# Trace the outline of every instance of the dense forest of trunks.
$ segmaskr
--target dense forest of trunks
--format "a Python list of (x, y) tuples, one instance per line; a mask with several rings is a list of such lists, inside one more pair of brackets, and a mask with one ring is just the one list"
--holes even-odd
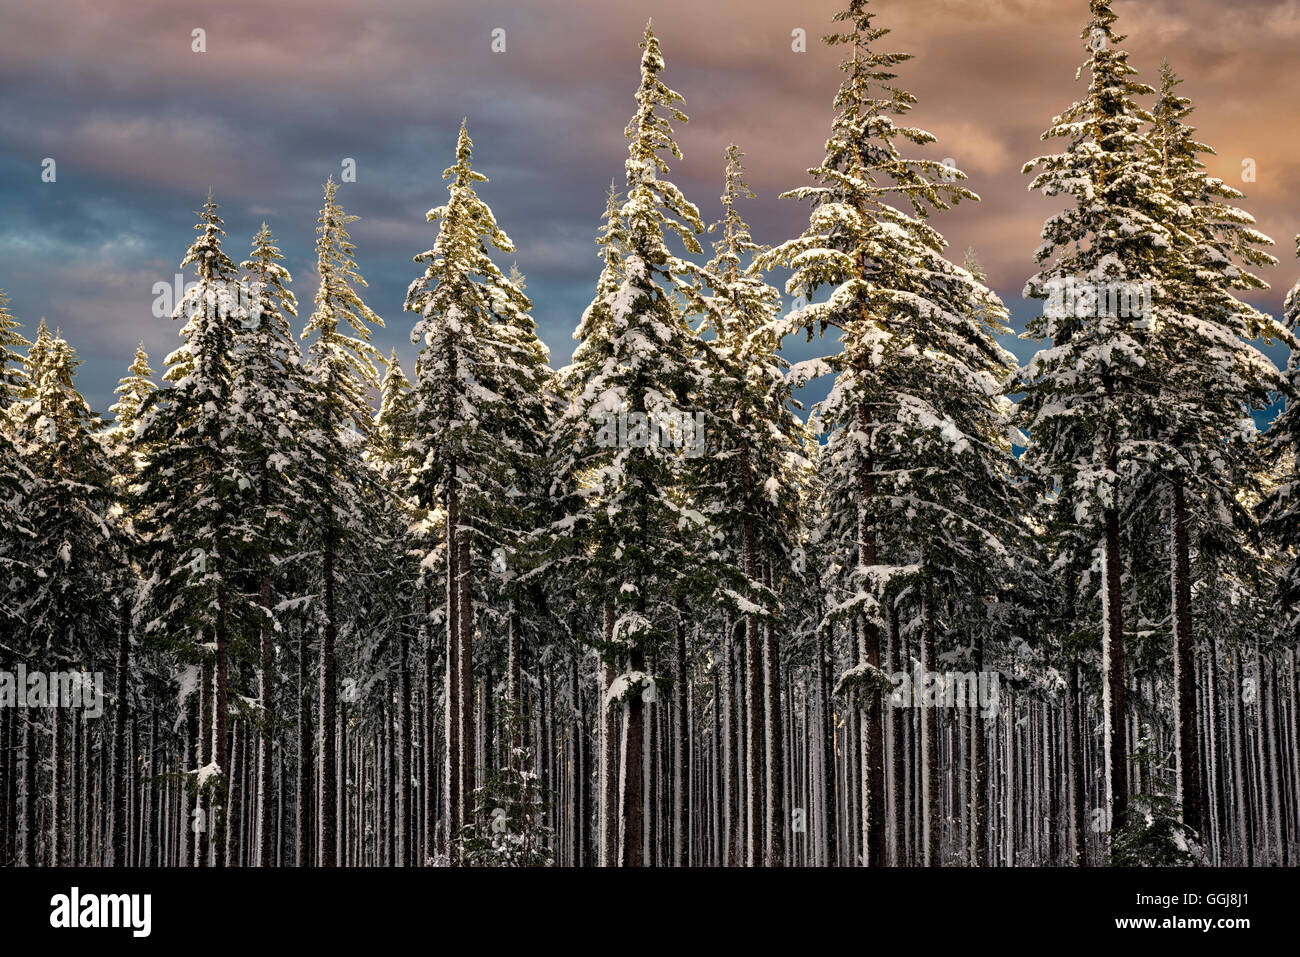
[[(597, 241), (601, 274), (570, 365), (554, 370), (535, 331), (522, 276), (493, 259), (514, 247), (483, 199), (466, 125), (406, 301), (418, 354), (412, 376), (369, 344), (373, 313), (333, 179), (316, 224), (319, 286), (302, 330), (283, 257), (265, 223), (237, 266), (210, 195), (182, 265), (194, 278), (172, 310), (183, 340), (157, 383), (142, 346), (105, 421), (76, 392), (73, 347), (42, 322), (29, 342), (0, 297), (0, 864), (179, 866), (613, 866), (1291, 864), (1300, 848), (1298, 395), (1300, 286), (1278, 320), (1239, 297), (1265, 286), (1250, 269), (1275, 263), (1234, 189), (1207, 173), (1172, 68), (1147, 88), (1127, 63), (1109, 0), (1092, 0), (1083, 39), (1087, 92), (1043, 134), (1062, 150), (1030, 161), (1034, 190), (1069, 202), (1047, 220), (1027, 294), (1046, 304), (1025, 333), (1042, 349), (1023, 366), (1000, 344), (1009, 316), (971, 253), (955, 264), (930, 218), (976, 197), (954, 166), (908, 155), (934, 140), (901, 120), (914, 107), (865, 0), (850, 0), (828, 41), (845, 51), (826, 158), (790, 196), (810, 206), (808, 230), (771, 249), (750, 236), (741, 150), (727, 149), (722, 219), (711, 228), (667, 176), (682, 97), (664, 85), (658, 39), (646, 28), (623, 190), (612, 190)], [(780, 349), (789, 335), (825, 344), (826, 357), (790, 364)], [(830, 395), (804, 416), (794, 395), (816, 376), (833, 377)], [(1285, 371), (1256, 347), (1263, 341), (1292, 349)]]

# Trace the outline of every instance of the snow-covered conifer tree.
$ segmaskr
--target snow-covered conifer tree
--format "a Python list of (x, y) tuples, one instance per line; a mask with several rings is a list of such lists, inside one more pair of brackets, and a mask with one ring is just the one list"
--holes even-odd
[(359, 488), (369, 479), (361, 459), (362, 447), (373, 426), (371, 393), (379, 384), (375, 361), (381, 357), (370, 341), (371, 328), (384, 322), (363, 300), (355, 286), (367, 286), (355, 261), (355, 248), (346, 228), (359, 217), (346, 214), (337, 199), (338, 185), (331, 176), (325, 185), (323, 205), (317, 220), (317, 271), (319, 279), (313, 310), (301, 338), (312, 338), (304, 365), (309, 383), (304, 412), (308, 427), (301, 437), (308, 447), (302, 458), (302, 481), (312, 504), (311, 538), (321, 559), (317, 575), (320, 599), (315, 616), (320, 628), (318, 742), (318, 866), (335, 866), (337, 854), (337, 708), (336, 647), (341, 621), (347, 620), (338, 593), (346, 564), (354, 555), (348, 548), (361, 529)]
[(498, 547), (506, 554), (516, 549), (521, 531), (509, 515), (539, 454), (547, 355), (528, 314), (531, 304), (516, 280), (504, 274), (492, 259), (490, 248), (510, 253), (514, 246), (474, 187), (488, 179), (472, 168), (472, 141), (463, 122), (458, 137), (455, 164), (443, 171), (448, 183), (448, 202), (427, 212), (427, 220), (439, 226), (433, 247), (413, 258), (426, 269), (408, 288), (405, 308), (419, 316), (410, 335), (418, 347), (411, 427), (409, 487), (419, 508), (440, 509), (445, 522), (444, 552), (446, 573), (446, 725), (448, 730), (444, 822), (447, 843), (466, 824), (475, 780), (473, 639), (475, 632), (475, 563)]
[(22, 358), (18, 350), (25, 349), (30, 344), (19, 332), (20, 325), (9, 309), (9, 299), (4, 290), (0, 289), (0, 412), (5, 411), (20, 394), (23, 383)]
[(241, 497), (239, 521), (243, 529), (240, 564), (257, 596), (253, 612), (259, 634), (257, 658), (259, 721), (256, 862), (265, 866), (272, 857), (273, 757), (275, 723), (276, 635), (282, 630), (274, 610), (277, 591), (284, 591), (283, 568), (299, 544), (299, 531), (308, 509), (298, 481), (303, 454), (298, 437), (305, 425), (305, 402), (312, 393), (289, 320), (297, 314), (297, 299), (286, 285), (293, 281), (269, 227), (264, 222), (254, 237), (249, 258), (240, 264), (250, 309), (233, 342), (234, 381), (230, 413), (231, 441), (248, 484)]
[(713, 291), (705, 323), (716, 335), (709, 341), (704, 365), (710, 386), (702, 401), (709, 413), (705, 421), (711, 439), (700, 469), (687, 472), (712, 526), (728, 535), (744, 580), (741, 593), (732, 592), (734, 604), (744, 609), (748, 688), (746, 699), (755, 703), (748, 724), (746, 861), (750, 864), (783, 865), (786, 816), (783, 807), (780, 651), (772, 618), (780, 613), (776, 598), (764, 582), (765, 571), (788, 565), (799, 525), (797, 512), (801, 472), (807, 467), (802, 454), (805, 429), (796, 415), (774, 324), (780, 310), (780, 293), (747, 268), (754, 254), (762, 252), (735, 204), (742, 197), (754, 197), (744, 180), (743, 154), (734, 143), (727, 148), (719, 241), (714, 242), (715, 256), (707, 267)]
[(1208, 172), (1199, 157), (1214, 151), (1194, 138), (1195, 128), (1186, 123), (1193, 106), (1176, 91), (1181, 82), (1166, 60), (1161, 69), (1161, 86), (1154, 110), (1150, 143), (1175, 211), (1172, 240), (1177, 257), (1163, 283), (1173, 294), (1156, 331), (1150, 360), (1160, 388), (1151, 430), (1151, 453), (1169, 505), (1160, 512), (1169, 516), (1171, 624), (1174, 669), (1175, 801), (1186, 825), (1203, 832), (1209, 821), (1203, 801), (1196, 728), (1195, 644), (1192, 597), (1194, 585), (1193, 551), (1255, 564), (1252, 501), (1260, 492), (1250, 488), (1263, 470), (1259, 437), (1253, 414), (1266, 409), (1283, 385), (1281, 374), (1251, 340), (1287, 336), (1272, 317), (1238, 298), (1237, 292), (1267, 287), (1249, 268), (1276, 265), (1276, 259), (1258, 248), (1273, 242), (1256, 229), (1254, 217), (1231, 204), (1243, 194)]
[[(565, 537), (583, 544), (579, 581), (596, 606), (607, 610), (605, 632), (597, 642), (610, 665), (623, 671), (609, 683), (604, 707), (622, 705), (623, 728), (620, 746), (618, 864), (639, 867), (642, 863), (644, 694), (654, 683), (646, 669), (649, 655), (667, 633), (662, 623), (676, 615), (676, 601), (698, 565), (684, 543), (696, 534), (703, 516), (686, 502), (677, 485), (699, 389), (699, 341), (686, 319), (687, 309), (703, 310), (699, 290), (704, 280), (701, 268), (671, 251), (666, 237), (676, 234), (688, 254), (703, 251), (694, 236), (705, 228), (697, 210), (665, 176), (669, 169), (662, 153), (680, 158), (671, 123), (687, 120), (676, 104), (683, 98), (659, 79), (665, 64), (651, 26), (646, 25), (636, 112), (627, 127), (626, 196), (605, 234), (606, 265), (594, 300), (578, 329), (581, 342), (563, 379), (571, 388), (569, 406), (556, 427), (557, 468), (571, 503), (563, 523)], [(611, 770), (608, 759), (601, 771), (608, 782)]]
[(1043, 267), (1026, 285), (1026, 295), (1047, 301), (1043, 315), (1030, 320), (1027, 336), (1052, 343), (1038, 352), (1025, 368), (1018, 422), (1031, 439), (1023, 461), (1054, 483), (1055, 492), (1076, 502), (1075, 523), (1087, 525), (1101, 545), (1101, 643), (1105, 723), (1106, 808), (1111, 827), (1121, 824), (1128, 796), (1128, 761), (1125, 729), (1125, 626), (1121, 521), (1126, 479), (1131, 480), (1143, 451), (1143, 426), (1152, 420), (1152, 383), (1147, 374), (1150, 333), (1169, 304), (1169, 290), (1160, 284), (1174, 262), (1173, 207), (1146, 133), (1153, 116), (1136, 101), (1154, 90), (1138, 81), (1116, 34), (1110, 0), (1090, 0), (1091, 18), (1083, 31), (1089, 79), (1085, 96), (1057, 117), (1041, 139), (1065, 139), (1065, 150), (1026, 162), (1024, 172), (1040, 169), (1029, 189), (1072, 200), (1067, 208), (1046, 220), (1035, 259)]
[[(813, 208), (806, 233), (757, 258), (758, 269), (788, 264), (794, 271), (786, 290), (807, 297), (829, 287), (829, 299), (795, 309), (773, 330), (777, 336), (804, 328), (810, 337), (835, 328), (842, 344), (837, 354), (797, 365), (790, 374), (796, 387), (815, 375), (836, 374), (829, 397), (814, 410), (814, 420), (829, 433), (821, 458), (824, 484), (843, 523), (834, 531), (852, 543), (854, 568), (848, 594), (827, 611), (833, 621), (852, 622), (859, 637), (856, 666), (843, 676), (839, 686), (852, 689), (863, 716), (859, 792), (865, 864), (886, 864), (884, 781), (882, 630), (886, 624), (883, 599), (896, 575), (916, 570), (916, 556), (900, 552), (901, 566), (881, 562), (882, 532), (903, 520), (911, 480), (923, 491), (939, 454), (956, 470), (958, 454), (974, 455), (977, 436), (965, 434), (947, 409), (965, 403), (969, 414), (985, 414), (998, 404), (1000, 384), (995, 371), (1006, 362), (978, 315), (996, 323), (1002, 307), (984, 284), (943, 257), (944, 239), (927, 222), (930, 212), (976, 196), (960, 183), (966, 177), (933, 160), (904, 158), (898, 140), (921, 146), (935, 141), (929, 132), (895, 123), (912, 109), (915, 97), (892, 84), (894, 67), (910, 55), (881, 52), (876, 45), (890, 31), (874, 26), (865, 0), (854, 0), (835, 17), (845, 29), (826, 38), (831, 45), (850, 45), (853, 53), (840, 64), (846, 76), (835, 99), (836, 115), (823, 162), (809, 172), (818, 185), (795, 189), (785, 195), (810, 201)], [(937, 508), (927, 518), (959, 525), (977, 520), (973, 513), (942, 516)], [(917, 455), (913, 441), (925, 447), (925, 455)]]
[(247, 303), (236, 278), (235, 265), (222, 248), (223, 223), (210, 194), (194, 229), (199, 232), (180, 265), (194, 267), (199, 279), (176, 306), (173, 319), (185, 320), (180, 332), (184, 344), (166, 358), (166, 384), (145, 399), (134, 437), (135, 449), (145, 459), (130, 503), (142, 541), (141, 566), (146, 578), (137, 601), (136, 616), (144, 635), (163, 641), (183, 663), (201, 667), (199, 731), (196, 759), (197, 782), (195, 811), (204, 824), (198, 832), (196, 863), (206, 865), (209, 842), (218, 865), (225, 859), (221, 810), (229, 767), (229, 663), (233, 635), (239, 632), (247, 610), (237, 582), (238, 535), (237, 504), (245, 477), (228, 443), (233, 382), (232, 355), (236, 335), (247, 314)]
[[(1266, 529), (1280, 550), (1281, 566), (1278, 571), (1277, 609), (1291, 609), (1291, 614), (1283, 616), (1277, 623), (1278, 633), (1292, 640), (1300, 629), (1300, 540), (1300, 346), (1295, 343), (1300, 337), (1300, 280), (1285, 297), (1284, 316), (1293, 340), (1287, 370), (1288, 384), (1284, 409), (1274, 422), (1267, 435), (1270, 457), (1279, 477), (1278, 483), (1270, 491), (1262, 506)], [(1296, 255), (1300, 258), (1300, 236), (1296, 237)]]
[[(125, 632), (129, 590), (123, 580), (125, 557), (121, 539), (112, 517), (111, 466), (96, 436), (100, 423), (74, 385), (78, 361), (68, 341), (43, 329), (35, 359), (29, 354), (26, 394), (14, 410), (18, 451), (32, 478), (23, 508), (33, 534), (22, 544), (28, 584), (21, 606), (24, 663), (31, 669), (95, 670)], [(68, 701), (50, 709), (51, 723), (50, 840), (47, 864), (69, 864), (68, 809), (66, 795), (70, 770), (64, 745)], [(106, 603), (117, 612), (105, 614)], [(126, 703), (118, 701), (119, 715)]]

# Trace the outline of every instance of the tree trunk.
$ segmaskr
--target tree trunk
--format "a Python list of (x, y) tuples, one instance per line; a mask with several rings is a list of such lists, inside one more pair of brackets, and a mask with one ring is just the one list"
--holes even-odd
[[(261, 569), (260, 598), (264, 616), (260, 630), (259, 655), (259, 695), (262, 712), (262, 720), (259, 738), (257, 811), (257, 829), (258, 835), (257, 866), (268, 867), (274, 863), (273, 853), (274, 825), (272, 813), (274, 801), (273, 789), (274, 785), (273, 760), (275, 733), (275, 654), (273, 628), (270, 616), (273, 597), (271, 571), (268, 564)], [(270, 505), (269, 472), (264, 463), (259, 492), (259, 501), (264, 510)]]
[(215, 866), (220, 867), (226, 864), (224, 832), (227, 823), (224, 819), (224, 796), (231, 786), (229, 761), (228, 714), (228, 631), (225, 586), (216, 594), (218, 598), (212, 727), (212, 756), (218, 770), (218, 789), (211, 803), (211, 825), (208, 829), (212, 836)]
[(234, 721), (231, 730), (230, 770), (227, 775), (227, 811), (224, 817), (226, 824), (224, 836), (223, 861), (230, 866), (240, 866), (243, 780), (244, 765), (243, 756), (246, 737), (241, 721)]
[(726, 630), (723, 640), (723, 673), (721, 677), (723, 716), (723, 755), (724, 765), (722, 769), (723, 863), (727, 867), (738, 866), (742, 861), (741, 847), (740, 768), (739, 753), (740, 747), (739, 712), (741, 704), (737, 699), (736, 662), (739, 654), (734, 637), (734, 623), (728, 619), (725, 624)]
[(690, 810), (688, 806), (689, 794), (688, 789), (691, 770), (689, 745), (687, 669), (685, 609), (679, 601), (676, 628), (676, 666), (677, 686), (675, 690), (674, 738), (673, 757), (673, 864), (677, 867), (686, 867), (688, 862)]
[[(881, 693), (877, 689), (868, 695), (863, 712), (862, 782), (864, 789), (863, 852), (867, 866), (877, 867), (885, 864), (884, 766), (883, 741), (883, 706)], [(869, 568), (877, 563), (877, 546), (874, 526), (869, 517), (869, 506), (874, 496), (875, 484), (869, 460), (859, 475), (859, 506), (858, 510), (859, 566)], [(866, 616), (861, 616), (859, 660), (876, 669), (880, 668), (880, 630), (878, 624)], [(869, 423), (865, 434), (872, 434)]]
[[(1124, 698), (1125, 644), (1123, 629), (1122, 567), (1118, 509), (1111, 507), (1104, 510), (1105, 539), (1104, 543), (1103, 608), (1104, 625), (1102, 655), (1106, 790), (1108, 826), (1112, 831), (1122, 826), (1127, 806), (1128, 785), (1125, 710)], [(1112, 445), (1108, 458), (1108, 468), (1113, 479), (1117, 470), (1116, 455)]]
[[(601, 867), (612, 867), (618, 865), (619, 829), (619, 797), (620, 793), (617, 732), (615, 714), (607, 696), (615, 677), (614, 668), (602, 661), (600, 668), (600, 778), (599, 786), (601, 807), (600, 820), (599, 860)], [(614, 605), (607, 602), (604, 607), (603, 635), (607, 644), (612, 638), (615, 621)]]
[(1080, 678), (1081, 665), (1076, 658), (1070, 666), (1069, 704), (1067, 709), (1069, 764), (1069, 784), (1071, 792), (1071, 823), (1073, 863), (1081, 867), (1087, 865), (1085, 795), (1083, 743), (1081, 728), (1083, 721), (1083, 705)]
[(452, 477), (447, 495), (446, 523), (446, 580), (445, 705), (444, 711), (446, 748), (444, 799), (445, 830), (443, 834), (444, 849), (449, 858), (455, 858), (455, 843), (462, 824), (463, 794), (461, 790), (461, 714), (460, 645), (459, 638), (460, 618), (458, 609), (459, 587), (458, 573), (459, 553), (457, 546), (459, 514), (455, 475), (456, 466), (454, 460), (450, 466)]
[[(784, 808), (784, 762), (780, 652), (774, 625), (767, 621), (763, 631), (763, 655), (765, 667), (764, 694), (766, 786), (766, 864), (770, 867), (785, 866), (785, 831), (787, 819)], [(768, 588), (773, 587), (772, 572), (769, 565), (765, 571)]]
[(1188, 519), (1185, 491), (1179, 478), (1173, 489), (1172, 552), (1172, 605), (1174, 676), (1176, 700), (1175, 714), (1176, 754), (1176, 788), (1175, 799), (1179, 805), (1184, 824), (1198, 831), (1202, 830), (1202, 790), (1200, 780), (1200, 762), (1197, 738), (1195, 669), (1192, 629)]
[[(747, 748), (745, 858), (746, 866), (760, 866), (764, 860), (762, 852), (764, 812), (763, 747), (765, 736), (764, 728), (762, 640), (757, 615), (748, 612), (745, 621)], [(754, 583), (757, 577), (757, 556), (752, 521), (747, 518), (744, 526), (745, 571), (747, 581)]]
[(112, 790), (112, 864), (119, 867), (127, 865), (126, 814), (126, 802), (125, 783), (127, 758), (126, 733), (128, 710), (128, 676), (130, 664), (129, 649), (129, 614), (123, 609), (119, 626), (115, 687), (116, 699), (113, 732), (113, 750), (114, 760)]
[(319, 713), (318, 717), (320, 749), (319, 761), (318, 838), (317, 860), (320, 867), (333, 867), (336, 863), (337, 824), (336, 815), (337, 789), (335, 655), (336, 627), (334, 600), (334, 543), (332, 534), (326, 533), (323, 550), (324, 624), (321, 636), (320, 663)]
[(64, 835), (66, 830), (64, 788), (64, 779), (66, 775), (65, 759), (62, 747), (61, 715), (63, 711), (62, 702), (51, 708), (51, 763), (52, 767), (51, 786), (50, 842), (47, 863), (52, 866), (58, 867), (66, 865), (64, 851), (65, 844)]
[(923, 866), (941, 866), (941, 830), (939, 804), (938, 708), (934, 699), (938, 692), (935, 650), (935, 630), (933, 602), (928, 582), (922, 584), (922, 630), (921, 653), (922, 686), (919, 690), (921, 694), (921, 721), (922, 731), (921, 752), (922, 828)]
[(824, 852), (826, 866), (837, 866), (839, 854), (838, 815), (838, 794), (836, 784), (836, 733), (835, 711), (831, 696), (829, 671), (833, 663), (832, 629), (828, 627), (819, 628), (819, 646), (817, 652), (817, 679), (820, 692), (821, 718), (819, 727), (822, 750), (822, 778), (825, 843)]
[(309, 647), (305, 625), (299, 636), (298, 649), (298, 693), (299, 697), (297, 737), (298, 756), (295, 813), (295, 837), (296, 867), (310, 867), (312, 862), (310, 833), (311, 821), (310, 807), (312, 800), (313, 761), (312, 757), (311, 702), (308, 665)]
[(474, 680), (472, 658), (472, 642), (474, 631), (474, 616), (471, 577), (471, 552), (468, 537), (458, 535), (457, 546), (459, 555), (458, 568), (457, 605), (460, 621), (458, 629), (458, 690), (460, 701), (460, 723), (459, 741), (461, 754), (460, 763), (461, 782), (459, 796), (461, 803), (460, 820), (466, 824), (471, 823), (473, 812), (473, 797), (477, 759), (477, 737), (475, 727), (476, 686)]
[[(200, 711), (198, 723), (198, 767), (205, 767), (213, 761), (214, 668), (211, 658), (205, 658), (201, 670)], [(208, 866), (210, 836), (214, 825), (214, 815), (210, 810), (213, 804), (211, 797), (211, 784), (205, 788), (197, 788), (193, 826), (197, 828), (195, 844), (195, 865), (199, 867)]]
[(398, 782), (396, 798), (398, 806), (396, 814), (397, 840), (396, 867), (408, 867), (412, 861), (412, 770), (411, 766), (412, 740), (410, 655), (409, 650), (410, 642), (408, 630), (399, 624), (399, 683), (398, 700), (396, 704), (399, 726)]
[[(644, 862), (644, 809), (643, 798), (644, 756), (643, 745), (645, 704), (642, 692), (627, 694), (623, 704), (624, 722), (622, 737), (619, 798), (620, 816), (619, 849), (620, 867), (641, 867)], [(632, 649), (628, 659), (629, 671), (636, 672), (644, 669), (644, 659), (640, 649)]]

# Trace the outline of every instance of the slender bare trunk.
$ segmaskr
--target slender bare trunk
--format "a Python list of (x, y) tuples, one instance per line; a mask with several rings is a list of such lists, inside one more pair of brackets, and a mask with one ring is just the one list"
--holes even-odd
[(1176, 759), (1176, 800), (1180, 807), (1183, 823), (1199, 831), (1203, 829), (1199, 753), (1197, 739), (1195, 669), (1192, 629), (1188, 519), (1185, 492), (1180, 480), (1176, 480), (1173, 493), (1172, 548), (1172, 618), (1174, 637), (1175, 732), (1177, 740)]
[[(787, 818), (784, 807), (784, 764), (783, 729), (781, 695), (782, 682), (778, 638), (773, 624), (769, 621), (764, 626), (763, 637), (764, 681), (765, 691), (764, 696), (766, 784), (766, 864), (770, 867), (785, 866), (785, 830)], [(769, 565), (765, 571), (768, 588), (772, 587), (772, 573)]]
[[(612, 704), (606, 699), (615, 677), (614, 668), (602, 661), (600, 669), (600, 789), (601, 812), (600, 816), (599, 859), (601, 866), (610, 867), (617, 865), (619, 828), (618, 797), (620, 792), (616, 719)], [(604, 605), (603, 635), (607, 644), (612, 638), (615, 621), (615, 611), (612, 602)]]
[(319, 700), (320, 710), (318, 718), (320, 739), (318, 802), (318, 866), (333, 867), (336, 863), (337, 823), (337, 788), (335, 656), (336, 627), (335, 620), (334, 577), (335, 549), (332, 534), (326, 533), (323, 551), (324, 624), (321, 635)]

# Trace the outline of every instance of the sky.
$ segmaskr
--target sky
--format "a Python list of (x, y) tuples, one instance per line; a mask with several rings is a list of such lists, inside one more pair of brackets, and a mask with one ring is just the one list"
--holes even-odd
[[(633, 0), (629, 2), (388, 0), (191, 3), (180, 0), (0, 0), (0, 286), (29, 334), (42, 316), (66, 335), (83, 359), (78, 382), (93, 407), (103, 412), (141, 339), (156, 371), (178, 343), (179, 322), (153, 316), (154, 284), (172, 282), (209, 188), (226, 219), (228, 253), (239, 262), (260, 222), (267, 221), (284, 249), (305, 320), (315, 290), (314, 229), (324, 181), (354, 159), (357, 179), (341, 186), (369, 303), (387, 322), (375, 339), (385, 353), (394, 346), (410, 371), (412, 315), (401, 310), (407, 286), (421, 272), (411, 258), (431, 246), (435, 233), (424, 213), (442, 203), (460, 121), (468, 120), (476, 167), (490, 179), (478, 189), (518, 248), (500, 264), (518, 263), (554, 366), (569, 361), (577, 320), (591, 297), (600, 266), (594, 242), (610, 180), (622, 178), (643, 27), (651, 16), (667, 63), (662, 79), (683, 95), (690, 123), (677, 129), (683, 156), (669, 174), (710, 223), (719, 217), (724, 148), (733, 140), (744, 150), (755, 198), (741, 207), (758, 241), (775, 245), (807, 225), (807, 207), (778, 194), (807, 183), (829, 132), (840, 51), (821, 44), (839, 0)], [(880, 46), (916, 56), (899, 68), (900, 83), (920, 100), (908, 119), (939, 138), (916, 154), (957, 163), (981, 198), (933, 217), (957, 262), (972, 245), (1019, 327), (1040, 304), (1021, 299), (1043, 221), (1057, 206), (1028, 190), (1022, 163), (1055, 148), (1038, 136), (1085, 89), (1074, 73), (1084, 57), (1085, 0), (876, 0), (877, 25), (893, 29)], [(1275, 314), (1300, 273), (1294, 238), (1300, 227), (1300, 57), (1300, 3), (1294, 0), (1116, 0), (1117, 27), (1143, 80), (1153, 83), (1162, 56), (1184, 77), (1200, 138), (1217, 149), (1209, 170), (1247, 193), (1242, 204), (1276, 242), (1280, 265), (1260, 273), (1273, 287), (1252, 300)], [(799, 343), (790, 352), (798, 360), (819, 347)], [(205, 52), (195, 52), (194, 30), (203, 30)], [(806, 52), (796, 51), (795, 30), (807, 35)], [(1023, 358), (1034, 345), (1007, 342)]]

